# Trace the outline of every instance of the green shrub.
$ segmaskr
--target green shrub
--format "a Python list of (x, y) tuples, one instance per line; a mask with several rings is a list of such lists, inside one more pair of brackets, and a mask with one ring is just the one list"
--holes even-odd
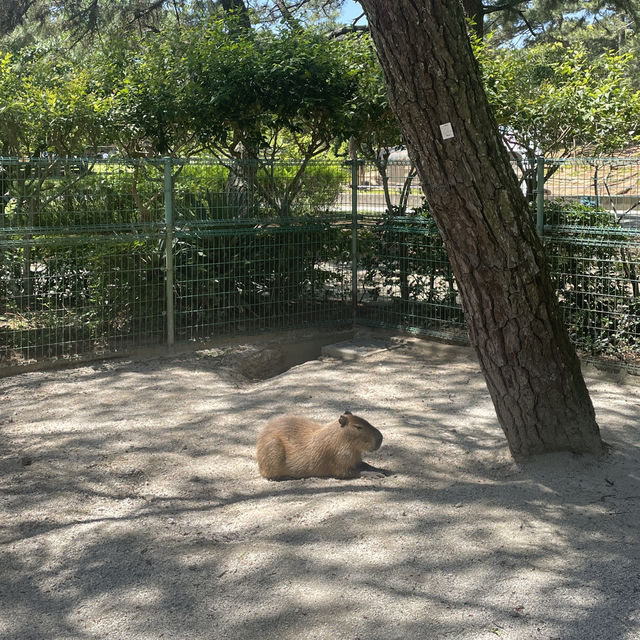
[(398, 324), (410, 324), (421, 323), (432, 328), (445, 324), (464, 324), (463, 311), (457, 302), (457, 289), (453, 272), (440, 235), (426, 204), (420, 207), (400, 215), (397, 209), (387, 210), (382, 218), (369, 231), (369, 237), (361, 235), (360, 265), (366, 268), (363, 285), (367, 296), (375, 300), (382, 297), (391, 299), (398, 315)]
[(620, 357), (632, 350), (640, 353), (639, 283), (637, 269), (640, 252), (627, 249), (628, 241), (614, 214), (590, 203), (565, 200), (555, 200), (545, 203), (545, 220), (550, 220), (561, 230), (552, 234), (545, 245), (548, 260), (570, 335), (577, 347), (591, 354), (605, 354)]

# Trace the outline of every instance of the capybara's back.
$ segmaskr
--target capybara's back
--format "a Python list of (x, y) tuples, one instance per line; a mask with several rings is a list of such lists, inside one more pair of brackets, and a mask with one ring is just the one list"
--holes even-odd
[(278, 416), (267, 423), (258, 436), (257, 445), (257, 458), (261, 475), (269, 479), (300, 478), (316, 476), (345, 478), (356, 477), (358, 473), (358, 466), (362, 461), (362, 451), (375, 451), (381, 446), (382, 434), (365, 420), (346, 411), (337, 421), (327, 424), (319, 423), (304, 417), (289, 415)]

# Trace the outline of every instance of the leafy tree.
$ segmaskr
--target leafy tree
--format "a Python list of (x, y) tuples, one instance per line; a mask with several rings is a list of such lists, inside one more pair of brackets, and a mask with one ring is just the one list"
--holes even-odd
[[(7, 205), (11, 203), (13, 218), (23, 220), (26, 227), (34, 227), (41, 223), (40, 216), (46, 205), (73, 183), (71, 172), (82, 173), (88, 168), (82, 163), (70, 167), (65, 157), (85, 154), (88, 148), (94, 148), (101, 143), (105, 134), (105, 118), (110, 108), (110, 100), (99, 95), (89, 73), (85, 70), (72, 67), (67, 62), (40, 55), (38, 51), (25, 52), (18, 63), (9, 53), (0, 54), (0, 154), (25, 158), (25, 162), (18, 165), (10, 165), (3, 176), (3, 195), (0, 213), (5, 214)], [(28, 305), (31, 298), (31, 245), (26, 243), (22, 257), (22, 274), (23, 304)], [(66, 173), (67, 180), (63, 182), (49, 179)]]
[(602, 155), (615, 152), (633, 142), (639, 132), (637, 124), (640, 111), (640, 94), (632, 87), (628, 73), (632, 54), (605, 53), (591, 59), (583, 47), (569, 48), (559, 44), (534, 46), (522, 49), (493, 48), (490, 38), (483, 41), (475, 40), (475, 51), (481, 65), (486, 92), (501, 131), (504, 143), (518, 162), (531, 199), (536, 187), (534, 158), (540, 155), (560, 158), (572, 154)]
[[(351, 65), (355, 72), (357, 87), (357, 95), (351, 111), (348, 115), (345, 137), (349, 138), (352, 149), (367, 161), (375, 165), (381, 177), (387, 207), (389, 211), (394, 207), (389, 190), (388, 162), (393, 150), (403, 145), (403, 139), (395, 117), (390, 107), (383, 75), (375, 54), (373, 44), (368, 36), (350, 39), (350, 55)], [(406, 189), (407, 195), (410, 184), (410, 179), (416, 174), (410, 169)], [(401, 205), (402, 213), (406, 208), (406, 199)]]
[(275, 189), (275, 180), (255, 181), (256, 172), (245, 175), (275, 209), (285, 215), (300, 189), (304, 172), (311, 159), (330, 148), (338, 132), (344, 130), (347, 114), (354, 109), (356, 71), (351, 67), (347, 48), (313, 31), (286, 28), (280, 31), (251, 31), (241, 35), (228, 28), (229, 21), (215, 21), (193, 32), (186, 64), (189, 82), (185, 95), (193, 128), (206, 148), (248, 166), (272, 167), (276, 158), (295, 157), (300, 160), (299, 170), (284, 189)]
[(322, 34), (311, 31), (294, 30), (251, 32), (243, 37), (236, 37), (227, 30), (227, 22), (215, 21), (193, 35), (187, 64), (190, 80), (188, 100), (193, 114), (193, 125), (210, 148), (233, 156), (238, 143), (272, 156), (293, 149), (294, 154), (304, 159), (328, 149), (354, 98), (355, 72), (350, 66), (348, 52), (338, 43), (327, 40)]
[[(591, 26), (591, 36), (602, 29), (601, 33), (608, 31), (620, 19), (625, 25), (624, 29), (632, 29), (636, 32), (640, 24), (640, 2), (633, 0), (532, 0), (525, 1), (497, 0), (488, 6), (489, 23), (485, 25), (488, 31), (499, 31), (501, 43), (507, 43), (515, 40), (529, 44), (559, 42), (566, 44), (576, 41), (577, 34), (585, 35), (585, 28)], [(614, 43), (624, 33), (614, 29), (609, 36)]]
[(138, 157), (190, 154), (199, 148), (188, 119), (188, 106), (186, 94), (188, 81), (185, 59), (187, 45), (180, 29), (167, 29), (161, 34), (148, 34), (133, 46), (126, 41), (114, 40), (96, 54), (95, 61), (96, 72), (103, 96), (112, 96), (111, 110), (108, 115), (111, 137), (109, 141), (116, 144), (125, 156)]
[(23, 156), (37, 156), (43, 153), (49, 153), (65, 156), (84, 153), (87, 148), (100, 144), (105, 134), (105, 119), (112, 101), (99, 93), (90, 73), (67, 62), (40, 55), (37, 51), (24, 52), (20, 60), (8, 53), (0, 53), (0, 148), (2, 155)]
[(84, 40), (92, 39), (98, 34), (108, 37), (125, 32), (142, 33), (149, 31), (158, 31), (168, 20), (172, 22), (189, 19), (201, 13), (210, 2), (184, 0), (4, 0), (5, 10), (0, 22), (0, 37), (13, 33), (22, 41), (42, 40), (61, 30), (68, 34), (71, 44)]
[(12, 36), (20, 46), (47, 38), (62, 31), (67, 35), (69, 45), (101, 39), (105, 41), (117, 36), (129, 35), (135, 37), (151, 32), (157, 33), (170, 26), (190, 26), (217, 16), (222, 12), (240, 17), (244, 30), (250, 30), (253, 25), (264, 23), (273, 25), (283, 21), (291, 27), (304, 27), (322, 22), (329, 28), (336, 26), (339, 10), (344, 0), (200, 0), (3, 0), (3, 12), (0, 16), (0, 38)]

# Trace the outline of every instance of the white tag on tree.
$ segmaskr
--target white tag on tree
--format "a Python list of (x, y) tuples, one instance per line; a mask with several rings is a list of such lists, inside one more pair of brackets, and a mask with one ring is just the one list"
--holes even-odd
[(450, 122), (447, 123), (443, 124), (440, 125), (440, 127), (441, 135), (443, 140), (446, 140), (454, 137), (452, 126)]

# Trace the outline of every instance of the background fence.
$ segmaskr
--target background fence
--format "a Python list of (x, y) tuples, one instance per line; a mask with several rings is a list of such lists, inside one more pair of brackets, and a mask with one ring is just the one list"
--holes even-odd
[[(447, 254), (423, 200), (412, 167), (406, 162), (391, 163), (233, 164), (212, 160), (0, 159), (0, 368), (50, 359), (66, 359), (216, 337), (306, 327), (342, 327), (354, 324), (397, 328), (449, 338), (467, 339), (465, 324)], [(640, 160), (576, 159), (565, 161), (519, 162), (517, 169), (545, 244), (569, 332), (584, 356), (614, 359), (640, 371), (640, 211)]]

